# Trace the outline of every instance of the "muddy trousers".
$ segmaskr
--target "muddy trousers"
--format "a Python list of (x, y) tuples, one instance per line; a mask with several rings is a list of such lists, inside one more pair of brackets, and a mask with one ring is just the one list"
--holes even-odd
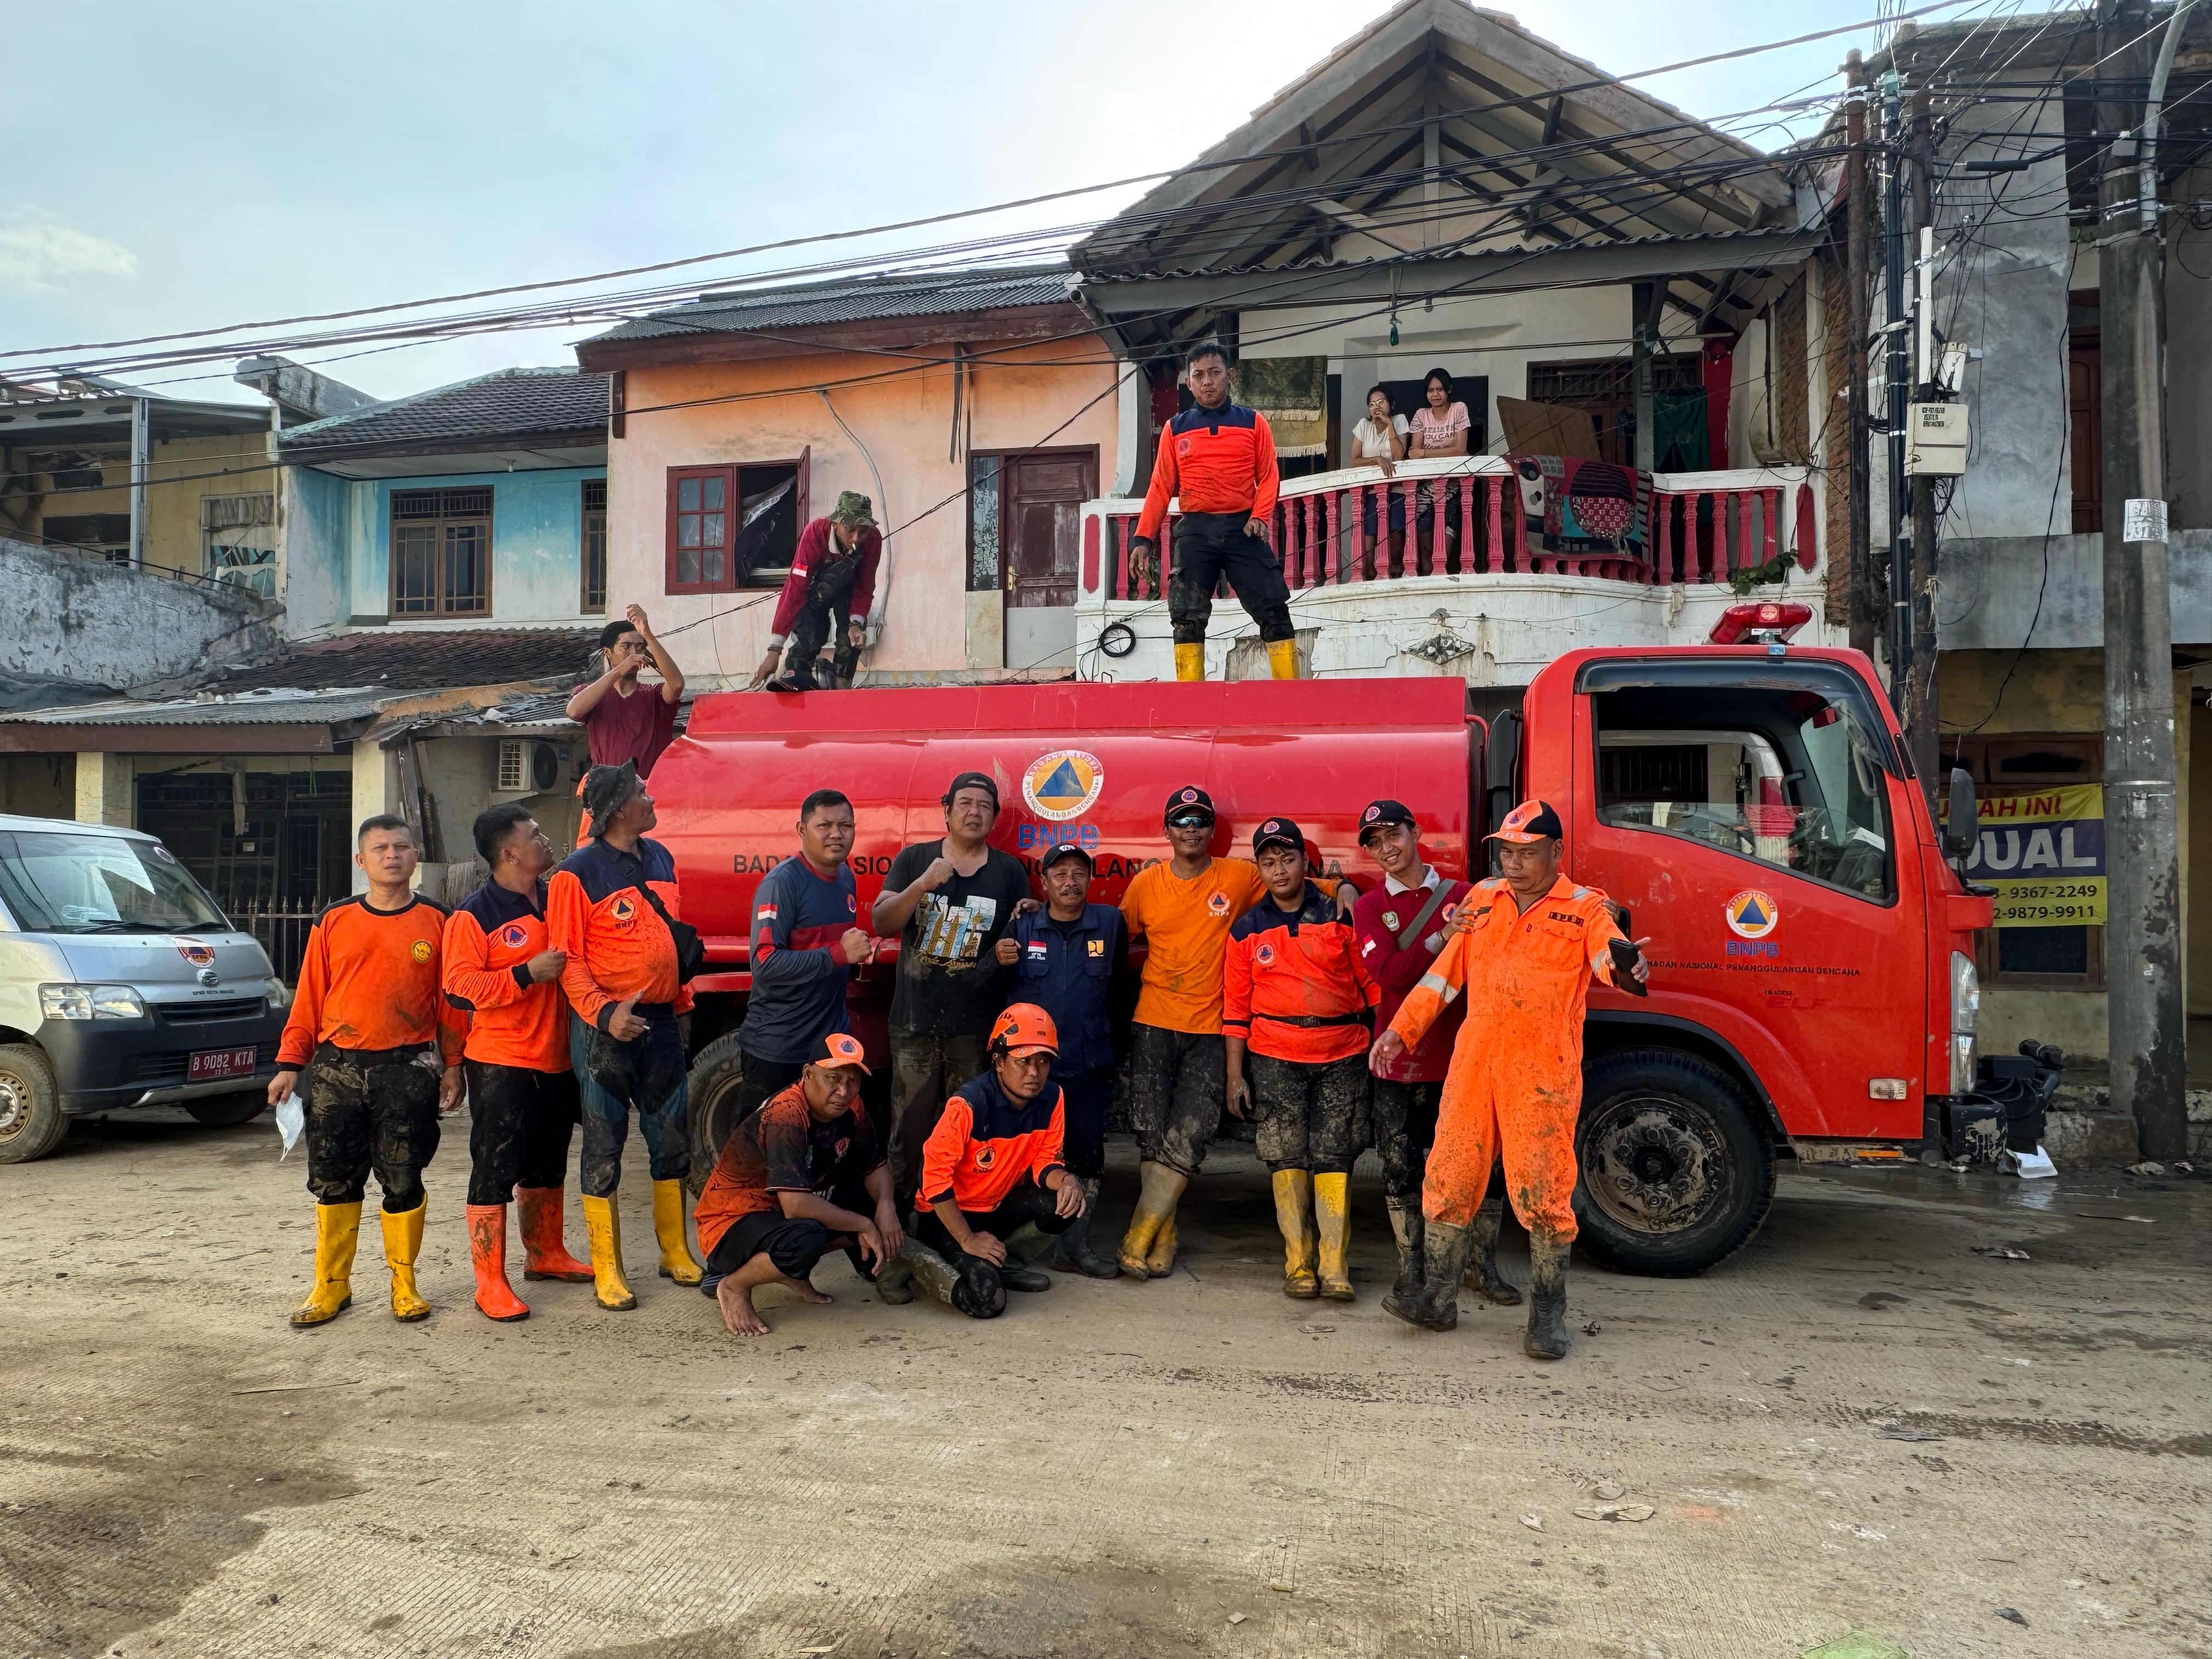
[[(806, 1280), (824, 1255), (842, 1244), (855, 1271), (865, 1280), (872, 1281), (874, 1274), (851, 1235), (832, 1233), (823, 1222), (809, 1218), (786, 1217), (780, 1209), (740, 1217), (723, 1233), (708, 1258), (700, 1290), (713, 1297), (721, 1279), (760, 1254), (766, 1254), (778, 1272), (793, 1279)], [(836, 1188), (825, 1195), (829, 1202), (860, 1215), (873, 1217), (876, 1201), (860, 1182)]]
[(850, 643), (847, 625), (850, 588), (824, 603), (817, 604), (809, 600), (791, 629), (789, 650), (785, 660), (784, 674), (797, 690), (817, 690), (818, 659), (825, 643), (834, 641), (834, 684), (850, 684), (855, 674), (860, 648)]
[(1090, 1180), (1103, 1176), (1106, 1115), (1115, 1084), (1115, 1072), (1112, 1066), (1102, 1066), (1062, 1077), (1055, 1073), (1053, 1079), (1061, 1087), (1063, 1103), (1063, 1153), (1068, 1170), (1080, 1179)]
[(1376, 1078), (1372, 1085), (1370, 1114), (1375, 1146), (1381, 1162), (1385, 1197), (1418, 1204), (1437, 1122), (1438, 1104), (1443, 1085), (1439, 1081), (1401, 1082)]
[(374, 1172), (382, 1190), (382, 1210), (393, 1215), (414, 1212), (424, 1204), (422, 1174), (441, 1143), (438, 1109), (440, 1075), (416, 1059), (428, 1049), (410, 1047), (384, 1050), (349, 1050), (326, 1042), (318, 1049), (310, 1065), (305, 1094), (307, 1186), (319, 1205), (359, 1204), (363, 1200), (367, 1178)]
[(1277, 556), (1263, 538), (1244, 533), (1249, 514), (1187, 513), (1178, 519), (1173, 535), (1173, 568), (1168, 594), (1173, 639), (1176, 644), (1204, 644), (1216, 586), (1224, 574), (1265, 641), (1288, 641), (1295, 635), (1289, 609), (1289, 591)]
[(1200, 1173), (1209, 1143), (1218, 1132), (1225, 1094), (1225, 1040), (1218, 1034), (1190, 1033), (1137, 1023), (1131, 1027), (1131, 1047), (1127, 1064), (1129, 1113), (1144, 1161), (1161, 1164), (1187, 1177)]
[[(912, 1217), (909, 1235), (943, 1257), (957, 1272), (951, 1304), (972, 1318), (993, 1318), (1004, 1310), (1006, 1294), (999, 1266), (961, 1250), (948, 1228), (933, 1210), (917, 1210)], [(1056, 1236), (1071, 1224), (1073, 1218), (1057, 1214), (1057, 1195), (1030, 1180), (1018, 1183), (994, 1211), (986, 1213), (961, 1212), (970, 1231), (989, 1232), (1003, 1243), (1024, 1224), (1033, 1224), (1043, 1234)]]
[(675, 1016), (665, 1006), (650, 1014), (645, 1004), (635, 1010), (649, 1020), (646, 1034), (619, 1047), (628, 1051), (629, 1077), (628, 1098), (613, 1094), (591, 1071), (592, 1039), (605, 1036), (572, 1012), (570, 1050), (580, 1099), (583, 1138), (580, 1168), (580, 1190), (586, 1197), (610, 1198), (619, 1188), (622, 1154), (627, 1141), (629, 1114), (634, 1106), (648, 1148), (651, 1176), (655, 1182), (682, 1179), (690, 1170), (687, 1076), (683, 1042)]
[(1577, 1174), (1573, 1136), (1580, 1103), (1580, 1074), (1547, 1088), (1523, 1075), (1493, 1079), (1486, 1065), (1468, 1066), (1455, 1061), (1441, 1099), (1436, 1139), (1429, 1157), (1422, 1192), (1425, 1220), (1462, 1229), (1474, 1224), (1496, 1161), (1502, 1163), (1506, 1199), (1531, 1237), (1572, 1241), (1577, 1231), (1571, 1200)]
[(892, 1029), (889, 1034), (892, 1065), (890, 1112), (886, 1160), (899, 1202), (912, 1200), (920, 1185), (924, 1146), (952, 1091), (987, 1071), (987, 1036), (981, 1033), (941, 1036)]
[(1368, 1102), (1370, 1075), (1364, 1052), (1324, 1063), (1287, 1060), (1254, 1053), (1247, 1057), (1257, 1128), (1256, 1151), (1269, 1170), (1304, 1170), (1318, 1174), (1348, 1174), (1358, 1154), (1354, 1122)]
[(569, 1149), (580, 1109), (578, 1081), (573, 1070), (550, 1072), (465, 1060), (471, 1115), (470, 1146), (471, 1169), (466, 1202), (471, 1206), (506, 1205), (512, 1200), (516, 1186), (532, 1190), (563, 1187)]

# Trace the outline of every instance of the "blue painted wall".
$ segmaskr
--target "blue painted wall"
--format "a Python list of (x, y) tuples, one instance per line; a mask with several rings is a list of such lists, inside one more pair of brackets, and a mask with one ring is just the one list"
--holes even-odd
[(288, 605), (288, 627), (295, 634), (345, 623), (349, 616), (382, 617), (390, 614), (390, 497), (395, 489), (487, 486), (493, 489), (493, 566), (490, 623), (538, 623), (591, 620), (580, 610), (582, 537), (582, 483), (606, 477), (604, 466), (513, 473), (447, 474), (396, 479), (348, 480), (305, 469), (297, 471), (296, 510), (287, 534), (288, 592), (301, 596), (296, 611)]

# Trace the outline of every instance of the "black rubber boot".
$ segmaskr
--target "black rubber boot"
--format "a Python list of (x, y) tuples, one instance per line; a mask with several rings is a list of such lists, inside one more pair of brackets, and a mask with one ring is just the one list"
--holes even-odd
[(1025, 1223), (1004, 1241), (1006, 1251), (1005, 1262), (999, 1267), (999, 1278), (1005, 1289), (1026, 1292), (1042, 1292), (1053, 1287), (1050, 1274), (1028, 1265), (1048, 1247), (1047, 1236), (1032, 1223)]
[(1120, 1276), (1120, 1267), (1114, 1258), (1100, 1255), (1091, 1249), (1089, 1233), (1097, 1209), (1101, 1182), (1097, 1176), (1081, 1182), (1085, 1198), (1085, 1211), (1060, 1235), (1050, 1263), (1058, 1271), (1076, 1273), (1095, 1278), (1109, 1279)]
[(1388, 1198), (1385, 1203), (1399, 1255), (1400, 1270), (1389, 1295), (1406, 1303), (1418, 1295), (1424, 1279), (1424, 1218), (1417, 1200)]
[(1495, 1305), (1518, 1306), (1523, 1299), (1520, 1290), (1504, 1279), (1497, 1266), (1496, 1254), (1504, 1208), (1504, 1193), (1493, 1188), (1480, 1207), (1473, 1230), (1474, 1248), (1465, 1280), (1466, 1285)]
[(1532, 1277), (1529, 1311), (1523, 1349), (1529, 1357), (1541, 1360), (1557, 1360), (1566, 1356), (1570, 1345), (1566, 1327), (1566, 1296), (1565, 1273), (1572, 1241), (1541, 1234), (1530, 1237)]
[(1422, 1281), (1411, 1296), (1401, 1297), (1395, 1291), (1383, 1297), (1385, 1311), (1425, 1328), (1441, 1331), (1454, 1329), (1457, 1322), (1457, 1293), (1472, 1242), (1472, 1229), (1428, 1219), (1424, 1224)]

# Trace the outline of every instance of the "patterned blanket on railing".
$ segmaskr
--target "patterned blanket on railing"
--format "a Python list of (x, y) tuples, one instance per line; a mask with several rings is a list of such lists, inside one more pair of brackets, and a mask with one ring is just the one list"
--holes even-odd
[(1515, 454), (1505, 457), (1516, 474), (1527, 545), (1553, 554), (1609, 554), (1648, 562), (1652, 474), (1599, 460), (1550, 455)]

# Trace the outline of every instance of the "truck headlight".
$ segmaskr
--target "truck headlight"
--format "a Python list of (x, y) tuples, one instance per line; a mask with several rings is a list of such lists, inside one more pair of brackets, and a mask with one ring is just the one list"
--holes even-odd
[(265, 994), (266, 1005), (270, 1012), (283, 1012), (289, 1007), (291, 994), (281, 976), (272, 975), (268, 979)]
[(1979, 1001), (1978, 975), (1972, 959), (1963, 952), (1953, 951), (1950, 959), (1951, 1010), (1950, 1094), (1961, 1095), (1972, 1092), (1976, 1079), (1976, 1041)]
[(63, 1020), (143, 1018), (147, 1012), (139, 994), (126, 985), (41, 984), (39, 994), (42, 1012), (47, 1018)]

